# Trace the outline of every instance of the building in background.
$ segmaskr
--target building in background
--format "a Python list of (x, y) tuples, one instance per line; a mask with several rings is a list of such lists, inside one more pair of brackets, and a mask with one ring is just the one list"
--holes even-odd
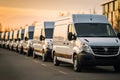
[(112, 0), (108, 2), (102, 4), (103, 8), (103, 15), (105, 15), (111, 23), (115, 31), (120, 32), (120, 0)]

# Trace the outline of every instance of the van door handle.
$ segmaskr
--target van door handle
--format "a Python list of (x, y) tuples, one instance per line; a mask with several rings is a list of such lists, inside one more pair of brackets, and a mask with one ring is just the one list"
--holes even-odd
[(65, 45), (69, 45), (69, 43), (62, 43)]
[(69, 43), (66, 44), (69, 45)]

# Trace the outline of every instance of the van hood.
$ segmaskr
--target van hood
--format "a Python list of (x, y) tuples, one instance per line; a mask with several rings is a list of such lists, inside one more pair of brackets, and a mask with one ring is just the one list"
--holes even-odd
[(91, 46), (120, 46), (120, 40), (117, 38), (101, 38), (95, 37), (97, 38), (91, 38), (85, 37), (83, 38), (78, 38), (79, 40), (85, 43), (86, 43)]

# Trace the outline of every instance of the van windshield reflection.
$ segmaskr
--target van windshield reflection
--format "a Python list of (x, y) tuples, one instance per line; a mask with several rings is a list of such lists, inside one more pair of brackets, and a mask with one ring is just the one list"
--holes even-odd
[(75, 26), (76, 32), (78, 37), (116, 37), (116, 35), (113, 29), (112, 30), (112, 26), (109, 24), (95, 23), (76, 23)]
[(48, 28), (46, 29), (45, 30), (45, 37), (48, 38), (52, 38), (53, 36), (53, 28)]
[(33, 39), (33, 36), (34, 32), (29, 32), (29, 39)]

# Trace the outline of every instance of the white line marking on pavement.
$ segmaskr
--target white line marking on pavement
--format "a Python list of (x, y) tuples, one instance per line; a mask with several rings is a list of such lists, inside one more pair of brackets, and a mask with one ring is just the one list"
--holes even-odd
[(47, 65), (42, 63), (41, 65), (46, 67)]
[(61, 73), (66, 75), (67, 73), (63, 71), (58, 71)]
[(36, 63), (38, 63), (40, 62), (36, 60), (32, 60)]
[(28, 59), (28, 57), (24, 57), (27, 59)]

